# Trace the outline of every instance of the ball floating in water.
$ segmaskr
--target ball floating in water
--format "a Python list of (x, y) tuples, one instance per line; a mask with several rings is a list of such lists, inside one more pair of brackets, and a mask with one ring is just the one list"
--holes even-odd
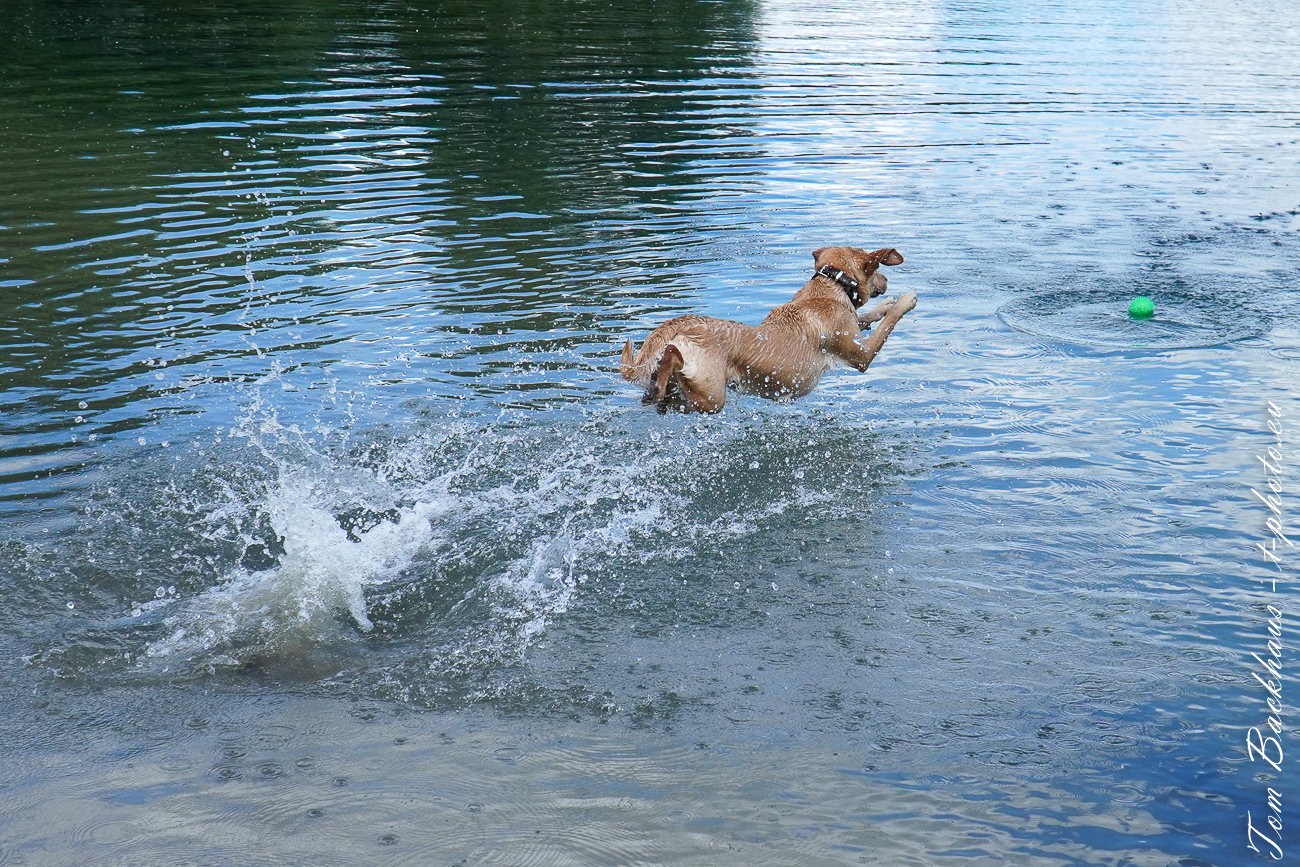
[(1146, 319), (1151, 318), (1154, 314), (1154, 305), (1151, 298), (1144, 296), (1137, 296), (1131, 302), (1129, 306), (1129, 313), (1132, 318), (1137, 319)]

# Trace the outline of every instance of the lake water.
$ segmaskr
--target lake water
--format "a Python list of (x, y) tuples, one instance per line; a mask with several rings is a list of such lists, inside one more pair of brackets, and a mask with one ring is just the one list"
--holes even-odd
[[(184, 864), (679, 865), (1231, 865), (1295, 858), (1294, 572), (1300, 429), (1300, 12), (1293, 3), (814, 3), (809, 0), (207, 3), (175, 7), (73, 1), (6, 5), (0, 64), (0, 594), (0, 865)], [(616, 373), (618, 347), (687, 310), (755, 323), (809, 278), (813, 248), (840, 243), (901, 250), (890, 292), (920, 295), (868, 374), (838, 372), (793, 405), (737, 396), (714, 417), (657, 416)], [(1153, 320), (1127, 317), (1133, 295), (1154, 298)]]

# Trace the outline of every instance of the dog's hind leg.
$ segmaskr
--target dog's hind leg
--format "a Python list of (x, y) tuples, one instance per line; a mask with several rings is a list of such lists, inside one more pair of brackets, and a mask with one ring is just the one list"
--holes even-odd
[(720, 411), (725, 403), (725, 370), (699, 357), (700, 349), (689, 343), (685, 351), (693, 356), (688, 363), (682, 348), (670, 342), (664, 349), (642, 399), (643, 405), (654, 404), (660, 413), (674, 410), (688, 413), (697, 412), (711, 413)]
[[(641, 401), (643, 405), (654, 404), (661, 413), (666, 412), (677, 390), (677, 376), (684, 365), (684, 359), (680, 350), (671, 343), (665, 347), (649, 380)], [(625, 355), (628, 350), (625, 346)]]

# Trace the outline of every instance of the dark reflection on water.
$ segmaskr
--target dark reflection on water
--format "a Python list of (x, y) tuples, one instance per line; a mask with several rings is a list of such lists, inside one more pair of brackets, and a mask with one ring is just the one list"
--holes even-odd
[[(636, 859), (665, 863), (1238, 863), (1238, 826), (1267, 783), (1240, 750), (1243, 729), (1261, 723), (1261, 696), (1240, 660), (1261, 647), (1268, 615), (1247, 551), (1265, 514), (1252, 498), (1271, 399), (1297, 428), (1297, 142), (1295, 10), (1278, 3), (1227, 11), (1195, 1), (1067, 7), (571, 1), (558, 3), (10, 4), (0, 87), (0, 515), (0, 642), (13, 709), (3, 717), (0, 825), (25, 847), (78, 863), (113, 842), (157, 861), (232, 851), (222, 828), (257, 827), (268, 862), (437, 850), (450, 863)], [(615, 375), (616, 346), (683, 309), (755, 321), (805, 280), (813, 248), (835, 241), (896, 246), (907, 256), (890, 285), (922, 296), (868, 376), (838, 375), (793, 407), (739, 399), (718, 418), (658, 418)], [(1156, 318), (1136, 323), (1124, 313), (1136, 293), (1155, 298)], [(145, 814), (180, 816), (170, 834), (141, 834)]]
[[(647, 248), (636, 213), (672, 203), (687, 187), (674, 182), (690, 159), (657, 146), (681, 138), (716, 67), (742, 62), (752, 38), (752, 9), (745, 3), (563, 4), (545, 10), (466, 4), (390, 7), (381, 17), (315, 4), (264, 9), (209, 5), (173, 18), (133, 6), (70, 6), (52, 15), (30, 7), (17, 33), (16, 75), (7, 81), (4, 146), (13, 163), (1, 223), (7, 236), (4, 284), (12, 309), (0, 351), (15, 469), (3, 475), (14, 483), (66, 468), (69, 426), (75, 442), (119, 436), (163, 414), (216, 411), (196, 390), (290, 369), (387, 363), (375, 325), (411, 316), (410, 353), (454, 354), (491, 372), (516, 366), (518, 343), (503, 355), (498, 341), (456, 335), (515, 333), (544, 357), (584, 341), (628, 282), (641, 282), (673, 260)], [(613, 238), (593, 233), (593, 219), (623, 212)], [(353, 387), (351, 376), (318, 375), (308, 386)], [(442, 371), (451, 392), (472, 384), (461, 371)], [(53, 71), (40, 65), (51, 50), (68, 59)], [(709, 127), (691, 136), (726, 139), (731, 131)], [(40, 486), (24, 486), (15, 496), (48, 495)]]

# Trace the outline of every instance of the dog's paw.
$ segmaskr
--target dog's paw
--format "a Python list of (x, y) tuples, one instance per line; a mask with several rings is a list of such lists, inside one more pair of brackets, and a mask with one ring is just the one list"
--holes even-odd
[(917, 303), (917, 295), (913, 292), (909, 292), (904, 295), (899, 297), (892, 309), (891, 313), (901, 316), (915, 308)]
[(883, 318), (889, 313), (896, 303), (897, 299), (893, 298), (887, 298), (881, 300), (873, 309), (868, 312), (861, 313), (858, 317), (859, 328), (863, 328), (867, 327)]

